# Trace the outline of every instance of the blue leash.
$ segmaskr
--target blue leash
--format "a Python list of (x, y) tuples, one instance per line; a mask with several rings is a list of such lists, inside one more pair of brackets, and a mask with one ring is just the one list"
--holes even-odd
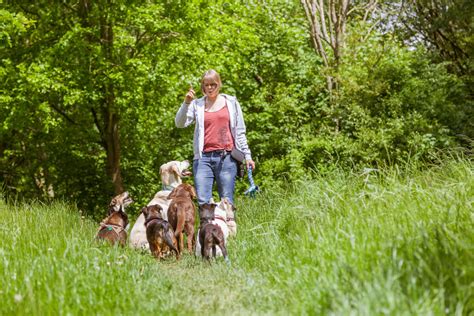
[(243, 193), (246, 195), (247, 195), (251, 197), (255, 197), (256, 193), (259, 192), (259, 187), (255, 185), (252, 174), (252, 168), (250, 165), (249, 168), (247, 170), (248, 179), (250, 184), (250, 187)]

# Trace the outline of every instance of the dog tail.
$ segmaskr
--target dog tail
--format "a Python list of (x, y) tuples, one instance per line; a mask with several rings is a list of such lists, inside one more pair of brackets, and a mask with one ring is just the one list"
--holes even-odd
[(165, 242), (171, 250), (175, 252), (176, 256), (180, 255), (179, 254), (177, 249), (173, 242), (172, 238), (173, 234), (172, 230), (169, 224), (168, 224), (164, 227), (165, 231), (164, 238)]
[(185, 217), (186, 215), (183, 209), (177, 207), (177, 223), (175, 233), (175, 235), (178, 239), (179, 234), (184, 230)]
[(212, 235), (214, 240), (214, 244), (218, 246), (221, 250), (221, 251), (226, 263), (229, 264), (230, 264), (230, 262), (228, 258), (228, 255), (226, 247), (225, 242), (222, 235), (221, 229), (217, 227), (215, 227), (212, 231)]

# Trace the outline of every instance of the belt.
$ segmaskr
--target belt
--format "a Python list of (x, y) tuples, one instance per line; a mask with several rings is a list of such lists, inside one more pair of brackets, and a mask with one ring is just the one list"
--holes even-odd
[(223, 150), (216, 150), (207, 152), (203, 152), (203, 155), (210, 156), (214, 156), (212, 155), (219, 156), (224, 156), (231, 153), (232, 152), (227, 150), (221, 149)]

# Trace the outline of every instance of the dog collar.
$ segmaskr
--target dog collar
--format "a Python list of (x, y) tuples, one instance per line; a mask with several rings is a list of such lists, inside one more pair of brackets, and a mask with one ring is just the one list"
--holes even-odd
[(175, 188), (173, 186), (169, 185), (163, 185), (162, 188), (162, 190), (167, 191), (171, 191)]
[(118, 225), (111, 224), (107, 224), (101, 223), (101, 225), (99, 229), (99, 231), (101, 231), (105, 229), (109, 231), (113, 231), (112, 230), (118, 235), (123, 231), (124, 231), (124, 228)]
[(147, 226), (148, 226), (148, 224), (154, 221), (159, 221), (163, 219), (157, 218), (152, 218), (150, 219), (146, 221), (145, 221), (144, 225)]
[(218, 215), (215, 215), (214, 218), (216, 220), (220, 220), (224, 222), (226, 222), (226, 219)]

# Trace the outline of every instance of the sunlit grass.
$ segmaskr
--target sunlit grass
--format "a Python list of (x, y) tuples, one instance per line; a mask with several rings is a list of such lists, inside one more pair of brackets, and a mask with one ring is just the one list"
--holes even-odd
[(98, 245), (93, 240), (97, 225), (66, 203), (41, 204), (35, 203), (8, 205), (0, 200), (0, 301), (0, 314), (44, 315), (49, 314), (117, 314), (138, 315), (150, 313), (243, 315), (248, 314), (305, 314), (412, 315), (443, 314), (466, 315), (474, 312), (474, 179), (472, 162), (460, 160), (422, 171), (392, 169), (357, 173), (334, 172), (311, 181), (302, 181), (290, 188), (266, 188), (256, 199), (238, 198), (238, 238), (229, 241), (230, 267), (221, 260), (211, 266), (187, 254), (179, 263), (172, 259), (158, 263), (151, 256), (128, 249)]

